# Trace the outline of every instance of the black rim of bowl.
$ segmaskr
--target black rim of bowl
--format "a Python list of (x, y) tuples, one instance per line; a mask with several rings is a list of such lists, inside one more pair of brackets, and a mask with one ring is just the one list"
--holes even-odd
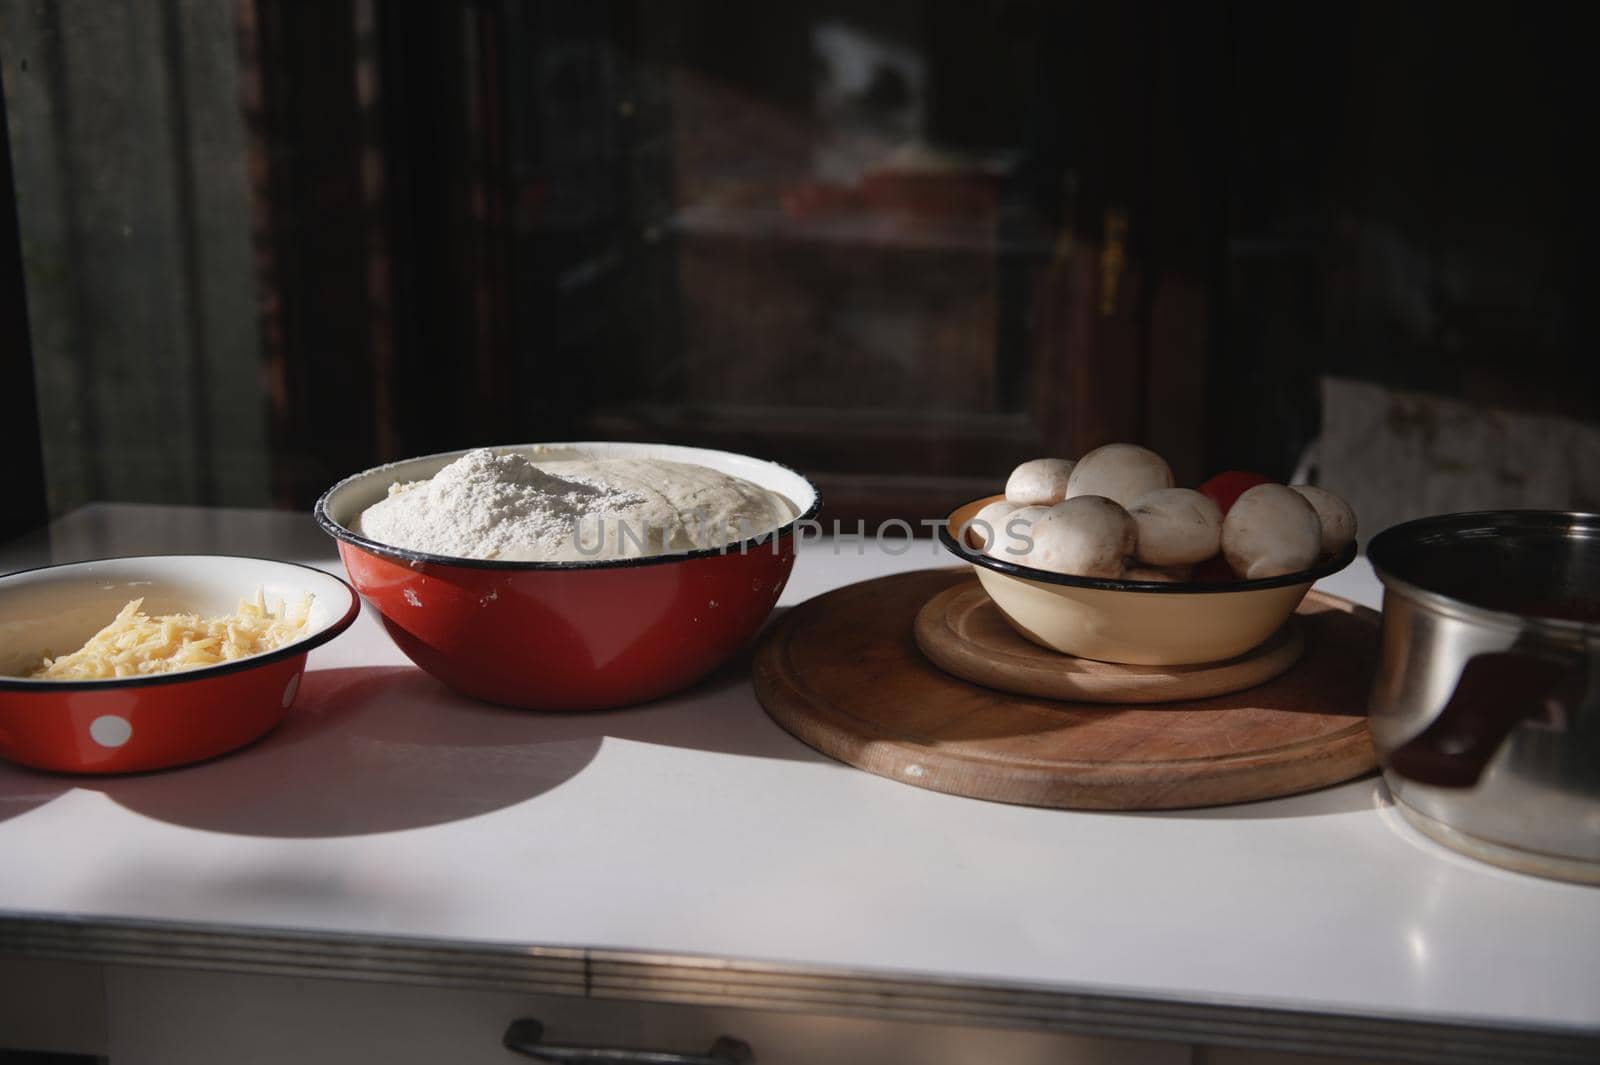
[[(198, 557), (235, 559), (304, 569), (335, 581), (349, 593), (350, 604), (341, 617), (313, 634), (274, 650), (219, 664), (146, 676), (110, 678), (94, 680), (54, 680), (0, 676), (0, 690), (19, 691), (47, 694), (64, 691), (98, 691), (122, 688), (154, 686), (190, 682), (243, 671), (308, 652), (340, 635), (352, 625), (360, 613), (361, 600), (349, 582), (324, 570), (306, 564), (256, 556), (207, 555)], [(32, 567), (1, 575), (0, 582), (29, 573), (108, 563), (136, 562), (142, 559), (168, 559), (184, 556), (164, 555), (139, 555), (85, 560)]]
[[(805, 511), (772, 531), (721, 546), (674, 553), (620, 559), (556, 562), (462, 558), (397, 547), (364, 537), (333, 519), (327, 508), (328, 499), (344, 487), (399, 463), (389, 463), (350, 475), (327, 489), (316, 502), (312, 513), (318, 525), (335, 539), (377, 556), (408, 563), (510, 571), (573, 571), (628, 568), (672, 563), (736, 553), (746, 553), (793, 534), (799, 525), (814, 518), (822, 506), (821, 494), (811, 480), (791, 467), (775, 461), (733, 452), (723, 452), (774, 466), (798, 477), (811, 491), (812, 503)], [(464, 450), (420, 456), (400, 462), (410, 462), (463, 454)]]
[(1042, 583), (1089, 589), (1164, 594), (1221, 594), (1254, 591), (1313, 582), (1345, 568), (1357, 556), (1357, 545), (1354, 541), (1335, 555), (1322, 559), (1315, 567), (1274, 577), (1226, 582), (1164, 582), (1085, 577), (1056, 573), (994, 558), (960, 544), (950, 531), (950, 516), (936, 534), (944, 546), (963, 560), (1005, 575)]

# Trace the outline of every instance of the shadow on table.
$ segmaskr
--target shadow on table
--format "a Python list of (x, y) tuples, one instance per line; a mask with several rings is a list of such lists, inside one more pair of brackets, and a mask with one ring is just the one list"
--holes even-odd
[(64, 776), (37, 771), (0, 761), (0, 823), (26, 813), (55, 799), (75, 786), (75, 780)]
[(1373, 770), (1350, 781), (1293, 796), (1219, 806), (1184, 809), (1131, 812), (1126, 816), (1188, 820), (1241, 821), (1313, 817), (1364, 812), (1389, 806), (1391, 801), (1378, 770)]
[(347, 668), (307, 672), (296, 706), (278, 728), (250, 747), (202, 764), (165, 771), (110, 778), (72, 778), (26, 772), (27, 786), (7, 790), (0, 777), (0, 817), (8, 805), (30, 808), (73, 786), (98, 790), (125, 808), (160, 821), (229, 834), (278, 837), (336, 837), (409, 829), (461, 820), (519, 804), (565, 783), (586, 768), (608, 738), (736, 755), (832, 763), (777, 728), (756, 705), (749, 688), (750, 654), (745, 652), (689, 692), (640, 707), (614, 711), (539, 713), (492, 706), (458, 696), (423, 671), (407, 666)]
[(157, 820), (224, 833), (284, 837), (346, 836), (421, 827), (473, 817), (528, 800), (572, 778), (588, 764), (599, 748), (599, 738), (550, 742), (532, 717), (461, 700), (417, 669), (394, 666), (311, 671), (305, 675), (299, 700), (280, 726), (251, 746), (205, 763), (145, 774), (73, 780), (77, 786), (99, 791), (126, 808)]

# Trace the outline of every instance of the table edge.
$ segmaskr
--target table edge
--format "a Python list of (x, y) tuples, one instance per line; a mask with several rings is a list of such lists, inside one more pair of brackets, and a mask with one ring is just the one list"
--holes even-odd
[(1477, 1065), (1589, 1062), (1600, 1059), (1600, 1028), (1587, 1030), (1289, 1008), (1218, 997), (1204, 1000), (833, 967), (772, 963), (702, 955), (211, 926), (125, 919), (78, 919), (0, 912), (0, 957), (189, 969), (689, 1005), (835, 1014), (898, 1022), (968, 1025), (1425, 1063)]

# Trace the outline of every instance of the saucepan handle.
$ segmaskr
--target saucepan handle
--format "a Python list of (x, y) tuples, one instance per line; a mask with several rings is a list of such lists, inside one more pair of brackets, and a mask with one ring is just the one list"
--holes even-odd
[(1476, 784), (1491, 758), (1518, 723), (1544, 710), (1569, 682), (1579, 677), (1583, 662), (1578, 657), (1516, 649), (1500, 652), (1480, 654), (1470, 659), (1462, 670), (1453, 694), (1435, 719), (1423, 731), (1387, 755), (1387, 768), (1409, 781), (1441, 788), (1470, 788)]

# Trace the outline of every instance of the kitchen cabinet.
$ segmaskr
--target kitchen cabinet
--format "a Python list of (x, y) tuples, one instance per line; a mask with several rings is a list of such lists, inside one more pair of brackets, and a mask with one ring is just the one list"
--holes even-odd
[[(1189, 1065), (1189, 1048), (1175, 1044), (944, 1024), (918, 1024), (805, 1012), (598, 1001), (577, 997), (278, 976), (229, 974), (153, 967), (53, 963), (9, 963), (4, 973), (24, 988), (42, 974), (49, 994), (20, 996), (51, 1013), (50, 1024), (0, 1028), (0, 1045), (28, 1038), (33, 1048), (106, 1056), (116, 1065), (203, 1065), (222, 1060), (239, 1065), (293, 1061), (303, 1065), (341, 1065), (369, 1060), (402, 1065), (449, 1061), (467, 1065), (501, 1065), (521, 1059), (500, 1045), (509, 1021), (530, 1016), (542, 1022), (547, 1043), (703, 1053), (718, 1037), (731, 1036), (749, 1045), (762, 1065), (821, 1062), (849, 1065), (908, 1060), (935, 1065), (1002, 1060), (1020, 1065)], [(70, 986), (77, 1006), (69, 1017), (56, 996)]]

